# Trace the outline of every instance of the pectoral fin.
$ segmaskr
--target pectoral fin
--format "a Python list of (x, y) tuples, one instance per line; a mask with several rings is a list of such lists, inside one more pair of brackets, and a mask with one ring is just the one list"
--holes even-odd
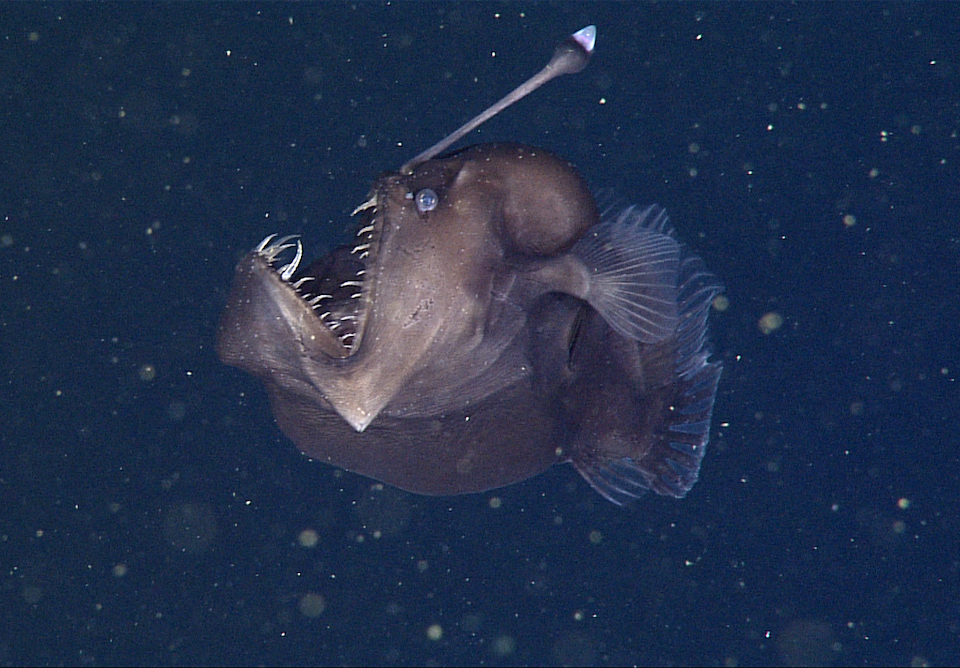
[(573, 247), (572, 252), (585, 266), (588, 278), (585, 298), (620, 335), (645, 343), (655, 343), (672, 335), (677, 327), (677, 287), (681, 248), (675, 239), (661, 231), (666, 223), (666, 214), (660, 207), (651, 206), (644, 209), (629, 209), (616, 219), (596, 225)]

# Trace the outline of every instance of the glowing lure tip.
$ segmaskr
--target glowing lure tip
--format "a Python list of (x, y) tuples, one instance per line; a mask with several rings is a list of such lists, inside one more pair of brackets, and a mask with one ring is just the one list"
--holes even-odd
[(578, 43), (588, 54), (592, 54), (595, 46), (596, 40), (597, 29), (595, 25), (589, 25), (570, 35), (572, 39)]

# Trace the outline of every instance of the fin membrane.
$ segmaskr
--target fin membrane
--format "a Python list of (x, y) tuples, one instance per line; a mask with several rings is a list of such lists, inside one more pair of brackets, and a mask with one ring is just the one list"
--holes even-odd
[[(623, 440), (614, 448), (604, 447), (603, 434), (571, 462), (601, 496), (619, 505), (627, 504), (650, 490), (663, 495), (683, 498), (696, 482), (709, 438), (710, 423), (722, 364), (709, 361), (710, 350), (707, 341), (707, 320), (713, 299), (723, 288), (698, 257), (685, 250), (673, 237), (663, 210), (655, 206), (644, 209), (629, 208), (612, 222), (602, 224), (606, 229), (579, 250), (588, 266), (595, 267), (602, 284), (616, 285), (613, 256), (623, 257), (632, 252), (645, 263), (654, 261), (654, 269), (645, 269), (644, 283), (655, 286), (649, 292), (630, 287), (623, 293), (634, 298), (632, 306), (610, 306), (602, 298), (598, 304), (588, 300), (613, 329), (624, 335), (623, 328), (632, 326), (641, 336), (630, 337), (642, 342), (640, 353), (649, 360), (667, 353), (672, 359), (672, 378), (666, 386), (654, 391), (665, 392), (667, 410), (650, 425), (652, 431), (632, 436), (643, 453), (635, 457), (623, 457)], [(658, 308), (659, 302), (651, 297), (665, 298), (669, 293), (674, 309)], [(618, 247), (612, 250), (602, 247), (600, 239), (606, 237), (605, 243)], [(617, 439), (632, 438), (621, 433)]]
[(663, 230), (667, 229), (667, 215), (663, 209), (655, 205), (644, 208), (630, 207), (613, 220), (603, 222), (592, 228), (571, 250), (585, 265), (589, 274), (589, 285), (586, 300), (618, 334), (643, 343), (653, 343), (664, 340), (675, 332), (678, 324), (678, 279), (681, 251), (679, 242)]

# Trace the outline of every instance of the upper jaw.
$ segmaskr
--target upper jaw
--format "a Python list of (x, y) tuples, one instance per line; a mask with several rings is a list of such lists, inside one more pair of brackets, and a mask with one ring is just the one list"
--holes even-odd
[[(303, 254), (302, 243), (294, 235), (279, 237), (275, 233), (267, 237), (251, 252), (262, 262), (287, 286), (293, 295), (311, 308), (314, 315), (341, 343), (344, 357), (352, 356), (360, 347), (371, 306), (371, 289), (382, 215), (378, 208), (378, 196), (376, 189), (351, 215), (361, 215), (360, 226), (352, 245), (344, 246), (308, 265), (302, 266)], [(287, 261), (290, 249), (295, 249), (293, 257)]]

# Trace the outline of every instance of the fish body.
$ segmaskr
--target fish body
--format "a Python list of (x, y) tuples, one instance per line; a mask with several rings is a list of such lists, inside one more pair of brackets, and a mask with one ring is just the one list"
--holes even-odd
[(434, 495), (478, 492), (524, 480), (558, 463), (570, 462), (605, 498), (622, 505), (649, 490), (682, 497), (696, 481), (707, 442), (720, 364), (709, 360), (706, 317), (720, 284), (676, 238), (663, 210), (655, 206), (600, 210), (586, 183), (573, 166), (549, 152), (522, 144), (480, 144), (379, 177), (357, 212), (359, 226), (355, 241), (307, 265), (298, 243), (269, 238), (240, 261), (217, 337), (221, 359), (262, 379), (280, 428), (309, 456), (414, 492)]

